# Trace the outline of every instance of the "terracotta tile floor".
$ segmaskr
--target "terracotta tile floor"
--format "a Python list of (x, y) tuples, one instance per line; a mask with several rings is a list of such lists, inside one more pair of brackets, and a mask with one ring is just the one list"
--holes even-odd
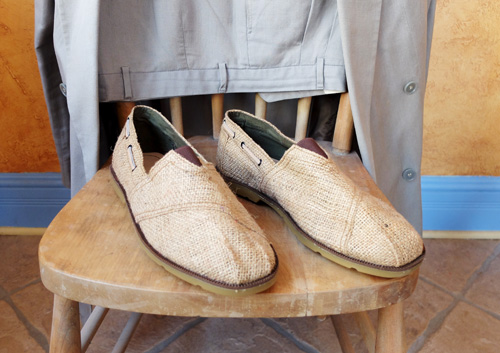
[[(406, 302), (405, 311), (406, 335), (409, 352), (467, 352), (496, 353), (500, 351), (500, 240), (459, 240), (425, 239), (428, 254), (420, 272), (421, 278), (415, 292)], [(126, 352), (328, 352), (341, 352), (330, 319), (320, 321), (316, 318), (265, 320), (251, 319), (216, 319), (165, 317), (149, 315), (143, 317)], [(0, 236), (0, 352), (48, 352), (53, 295), (45, 289), (40, 281), (37, 257), (37, 249), (40, 237), (30, 236)], [(128, 317), (128, 313), (111, 310), (87, 352), (110, 352)], [(344, 319), (357, 352), (366, 352), (355, 323), (348, 315)], [(376, 313), (372, 312), (371, 319), (376, 320)]]

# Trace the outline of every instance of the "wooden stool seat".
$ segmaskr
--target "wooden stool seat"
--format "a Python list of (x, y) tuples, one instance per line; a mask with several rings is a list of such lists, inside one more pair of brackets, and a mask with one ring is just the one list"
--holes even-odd
[[(306, 248), (289, 232), (281, 219), (271, 208), (241, 200), (274, 245), (280, 261), (276, 284), (265, 292), (245, 297), (227, 297), (209, 293), (174, 277), (150, 260), (141, 247), (126, 207), (120, 202), (111, 185), (111, 178), (108, 167), (104, 167), (93, 178), (63, 209), (52, 222), (40, 243), (39, 258), (43, 284), (56, 295), (51, 343), (51, 351), (79, 351), (80, 343), (79, 330), (75, 329), (75, 301), (109, 308), (144, 313), (181, 316), (224, 317), (297, 317), (331, 315), (385, 308), (380, 311), (376, 348), (376, 352), (403, 352), (402, 307), (399, 303), (412, 293), (417, 283), (418, 270), (405, 278), (385, 279), (362, 274), (335, 264)], [(358, 186), (385, 200), (382, 192), (378, 189), (355, 153), (339, 156), (330, 153), (345, 173), (353, 179)], [(214, 162), (217, 142), (210, 137), (195, 137), (189, 140), (208, 160)], [(375, 348), (373, 333), (367, 330), (369, 352), (373, 352)], [(333, 149), (330, 142), (321, 145), (329, 152)], [(56, 347), (55, 342), (66, 342)]]

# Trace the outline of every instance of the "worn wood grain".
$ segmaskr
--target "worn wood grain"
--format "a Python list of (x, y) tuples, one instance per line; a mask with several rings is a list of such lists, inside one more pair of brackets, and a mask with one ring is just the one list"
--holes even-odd
[(355, 352), (344, 324), (343, 323), (342, 315), (333, 315), (335, 316), (331, 316), (331, 319), (340, 345), (342, 350), (342, 353), (355, 353)]
[(299, 141), (306, 137), (308, 123), (309, 119), (310, 109), (312, 97), (305, 97), (298, 100), (297, 113), (296, 127), (295, 134), (295, 141)]
[(352, 113), (350, 101), (348, 93), (342, 93), (341, 96), (338, 109), (337, 120), (335, 125), (333, 142), (332, 143), (334, 152), (341, 155), (349, 153), (351, 149), (353, 135), (354, 133), (353, 115)]
[(130, 113), (132, 109), (136, 106), (135, 102), (117, 102), (116, 105), (118, 123), (120, 128), (123, 128)]
[(261, 94), (256, 93), (255, 96), (255, 116), (260, 117), (258, 118), (266, 119), (267, 109), (267, 102), (259, 95)]
[(359, 312), (353, 314), (362, 336), (366, 347), (369, 353), (374, 353), (375, 351), (376, 336), (376, 332), (370, 319), (367, 312)]
[[(39, 253), (42, 281), (47, 288), (58, 295), (73, 300), (106, 307), (130, 311), (168, 315), (214, 317), (291, 317), (338, 314), (375, 309), (399, 302), (409, 296), (414, 289), (418, 276), (418, 271), (406, 277), (398, 279), (385, 279), (362, 274), (335, 264), (308, 250), (285, 228), (284, 223), (272, 209), (241, 200), (274, 244), (280, 261), (276, 284), (265, 292), (252, 296), (235, 298), (210, 294), (171, 275), (150, 260), (139, 245), (139, 241), (125, 206), (119, 201), (112, 188), (109, 170), (105, 167), (73, 198), (54, 220), (47, 230), (40, 244)], [(382, 198), (382, 194), (368, 175), (355, 153), (340, 157), (333, 157), (344, 171), (361, 187)], [(213, 161), (215, 157), (216, 141), (209, 137), (198, 137), (190, 140), (201, 153)]]
[(405, 337), (403, 317), (403, 303), (402, 302), (379, 309), (378, 314), (378, 319), (377, 336), (375, 350), (376, 353), (401, 353), (406, 352)]
[(178, 132), (182, 135), (184, 134), (183, 123), (182, 108), (182, 104), (181, 97), (173, 97), (169, 99), (170, 111), (172, 120), (172, 124)]
[(50, 353), (81, 353), (80, 332), (80, 327), (78, 303), (55, 294), (54, 299), (53, 314), (50, 343)]
[(224, 95), (222, 94), (215, 94), (211, 96), (212, 118), (213, 138), (218, 139), (222, 122), (224, 115), (224, 107), (223, 109)]

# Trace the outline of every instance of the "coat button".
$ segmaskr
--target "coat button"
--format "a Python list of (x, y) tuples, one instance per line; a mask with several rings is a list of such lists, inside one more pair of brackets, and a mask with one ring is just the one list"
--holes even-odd
[(417, 83), (413, 81), (409, 81), (404, 87), (404, 92), (409, 95), (414, 93), (417, 89)]
[(416, 179), (417, 174), (413, 169), (409, 168), (408, 168), (404, 170), (402, 174), (403, 179), (404, 179), (407, 181), (412, 181)]
[(66, 97), (67, 95), (67, 91), (66, 84), (62, 83), (60, 83), (59, 87), (62, 94)]

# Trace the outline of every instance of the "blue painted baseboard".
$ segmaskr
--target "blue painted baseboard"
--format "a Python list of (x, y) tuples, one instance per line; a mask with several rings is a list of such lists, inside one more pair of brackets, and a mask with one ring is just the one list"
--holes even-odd
[(70, 190), (64, 187), (59, 173), (0, 173), (0, 226), (15, 227), (47, 227), (51, 221), (56, 215), (70, 199)]
[[(456, 176), (422, 176), (423, 217), (424, 230), (481, 230), (485, 231), (500, 230), (500, 177)], [(46, 227), (54, 217), (70, 199), (70, 191), (62, 185), (60, 173), (0, 173), (0, 226), (25, 227)]]
[(500, 231), (500, 177), (472, 176), (422, 176), (423, 230), (486, 231)]

